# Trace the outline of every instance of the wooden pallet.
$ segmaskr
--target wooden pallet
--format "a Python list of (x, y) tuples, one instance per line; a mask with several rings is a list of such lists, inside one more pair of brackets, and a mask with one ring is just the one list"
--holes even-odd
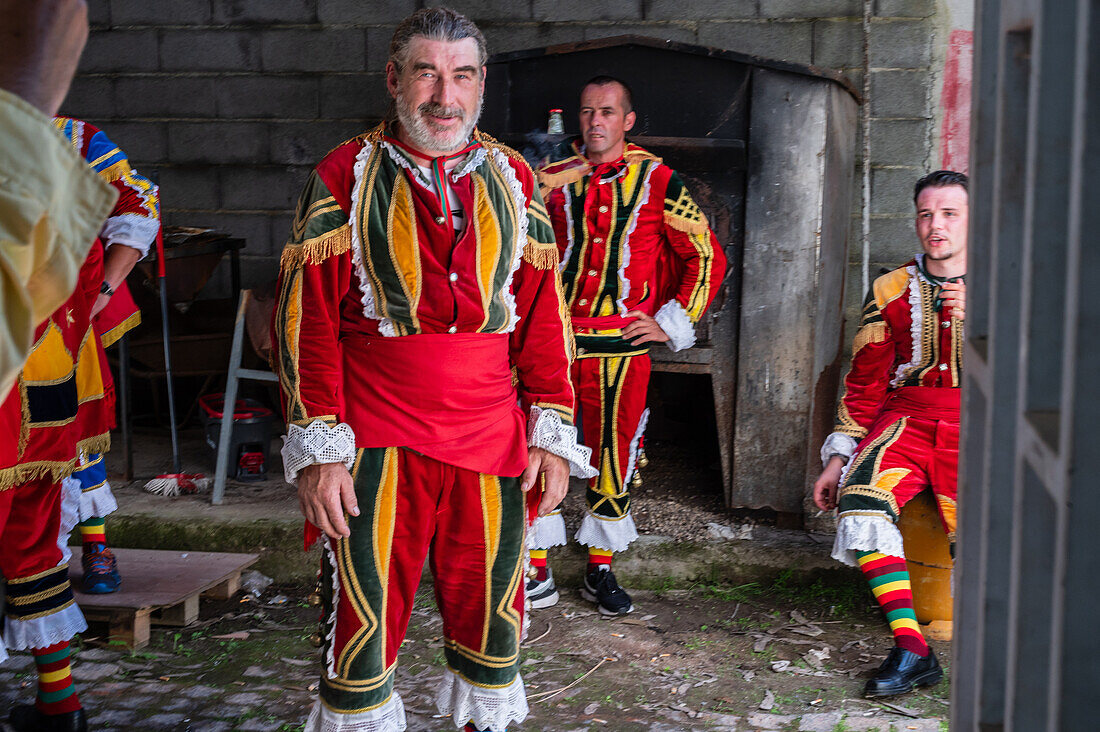
[(107, 594), (85, 594), (79, 591), (82, 575), (79, 561), (70, 562), (70, 578), (75, 599), (89, 623), (104, 622), (108, 625), (108, 635), (111, 642), (120, 641), (133, 650), (149, 643), (151, 625), (186, 626), (198, 619), (200, 596), (226, 600), (239, 591), (241, 572), (257, 561), (258, 554), (172, 551), (113, 548), (123, 581), (118, 592)]

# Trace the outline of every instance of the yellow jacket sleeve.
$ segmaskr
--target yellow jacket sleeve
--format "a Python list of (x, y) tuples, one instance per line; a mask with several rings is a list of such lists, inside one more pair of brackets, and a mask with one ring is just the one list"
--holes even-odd
[(78, 272), (94, 240), (114, 204), (118, 192), (98, 177), (55, 129), (49, 119), (19, 97), (0, 88), (0, 210), (0, 399), (6, 395), (31, 348), (34, 328), (67, 299), (75, 286)]

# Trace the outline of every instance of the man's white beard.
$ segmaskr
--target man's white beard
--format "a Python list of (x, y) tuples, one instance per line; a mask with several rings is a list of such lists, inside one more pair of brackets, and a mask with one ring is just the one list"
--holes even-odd
[(482, 111), (483, 95), (479, 95), (476, 109), (469, 119), (463, 119), (466, 115), (460, 107), (446, 108), (446, 112), (456, 113), (462, 120), (462, 124), (453, 131), (442, 130), (437, 132), (424, 118), (424, 108), (432, 104), (424, 103), (417, 109), (412, 109), (407, 103), (402, 93), (398, 90), (395, 100), (395, 106), (398, 120), (413, 147), (426, 151), (436, 151), (446, 153), (456, 152), (465, 146), (476, 125)]

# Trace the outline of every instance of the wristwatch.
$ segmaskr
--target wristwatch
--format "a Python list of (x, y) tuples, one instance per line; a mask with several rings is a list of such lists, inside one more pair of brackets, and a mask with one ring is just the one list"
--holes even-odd
[(116, 292), (109, 284), (105, 279), (101, 285), (100, 289), (100, 293), (106, 295), (110, 298)]

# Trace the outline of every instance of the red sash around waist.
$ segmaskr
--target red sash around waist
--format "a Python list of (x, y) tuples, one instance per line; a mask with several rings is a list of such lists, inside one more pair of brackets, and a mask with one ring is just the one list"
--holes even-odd
[(447, 464), (497, 476), (518, 476), (527, 465), (526, 423), (511, 378), (507, 334), (422, 334), (398, 337), (382, 337), (353, 334), (341, 339), (344, 374), (344, 419), (354, 430), (358, 447), (405, 447)]
[(899, 388), (889, 393), (880, 414), (896, 414), (927, 419), (943, 420), (957, 423), (959, 421), (961, 392), (961, 388), (914, 386)]

